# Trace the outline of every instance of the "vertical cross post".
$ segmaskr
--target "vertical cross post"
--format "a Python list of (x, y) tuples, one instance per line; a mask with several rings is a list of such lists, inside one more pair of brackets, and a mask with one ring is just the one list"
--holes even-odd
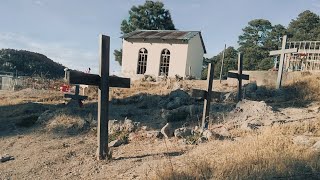
[(211, 94), (213, 85), (214, 69), (211, 63), (209, 63), (208, 66), (207, 83), (208, 84), (207, 89), (205, 94), (204, 103), (203, 113), (202, 122), (202, 129), (206, 129), (208, 128), (209, 116), (210, 106), (211, 98)]
[[(281, 86), (283, 71), (283, 67), (285, 55), (284, 53), (281, 53), (280, 58), (278, 73), (276, 88), (279, 89)], [(282, 45), (281, 47), (283, 47), (280, 49), (284, 50), (286, 48), (286, 44), (287, 36), (285, 36), (287, 35), (283, 36)]]
[(102, 160), (105, 159), (108, 153), (108, 143), (107, 145), (108, 139), (108, 114), (109, 109), (108, 105), (109, 95), (109, 65), (110, 43), (110, 37), (102, 35), (100, 35), (100, 49), (99, 53), (100, 57), (100, 70), (99, 74), (101, 78), (98, 93), (98, 127), (97, 131), (98, 147), (98, 160)]
[(238, 76), (239, 74), (238, 83), (238, 91), (237, 98), (238, 102), (242, 100), (242, 80), (241, 75), (242, 77), (243, 63), (243, 53), (242, 55), (239, 51), (238, 56)]

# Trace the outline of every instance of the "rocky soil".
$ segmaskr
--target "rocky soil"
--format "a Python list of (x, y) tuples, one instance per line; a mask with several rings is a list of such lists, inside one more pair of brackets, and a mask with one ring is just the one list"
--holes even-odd
[[(224, 84), (216, 86), (217, 91), (223, 89), (213, 100), (210, 112), (210, 122), (209, 129), (204, 131), (200, 127), (200, 123), (203, 104), (203, 100), (191, 96), (193, 88), (204, 89), (204, 82), (178, 82), (162, 84), (143, 84), (136, 85), (130, 90), (113, 89), (110, 101), (109, 144), (112, 151), (112, 161), (96, 161), (96, 145), (97, 103), (94, 98), (84, 103), (84, 108), (77, 107), (77, 103), (65, 103), (60, 92), (46, 92), (29, 89), (16, 92), (1, 92), (0, 115), (0, 154), (1, 158), (0, 169), (0, 179), (148, 179), (164, 165), (176, 168), (184, 166), (185, 157), (204, 147), (210, 141), (241, 141), (243, 133), (256, 131), (265, 127), (298, 122), (316, 121), (319, 116), (320, 102), (297, 101), (285, 92), (272, 91), (252, 85), (247, 85), (245, 93), (246, 99), (238, 103), (234, 102), (235, 96), (234, 87), (228, 87)], [(317, 136), (300, 135), (292, 138), (292, 142), (301, 145), (320, 150), (320, 140)]]

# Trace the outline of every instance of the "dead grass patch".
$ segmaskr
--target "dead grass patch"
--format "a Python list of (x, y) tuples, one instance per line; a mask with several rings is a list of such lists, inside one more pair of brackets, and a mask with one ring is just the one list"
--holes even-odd
[(298, 123), (268, 127), (252, 133), (247, 133), (237, 141), (213, 141), (198, 147), (189, 153), (181, 160), (184, 164), (183, 168), (177, 168), (170, 170), (163, 171), (157, 170), (154, 177), (156, 179), (243, 179), (320, 179), (320, 154), (308, 148), (293, 144), (292, 139), (293, 135), (308, 133), (312, 133), (319, 136), (319, 120), (311, 122)]

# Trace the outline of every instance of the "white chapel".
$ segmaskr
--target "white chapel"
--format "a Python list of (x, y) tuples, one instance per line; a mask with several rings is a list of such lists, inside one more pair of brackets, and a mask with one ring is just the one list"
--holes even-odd
[(200, 31), (188, 31), (166, 30), (139, 30), (123, 35), (123, 41), (122, 66), (122, 75), (133, 78), (143, 75), (163, 76), (174, 77), (176, 74), (182, 77), (193, 76), (200, 80), (201, 76), (203, 56), (206, 52), (205, 45)]

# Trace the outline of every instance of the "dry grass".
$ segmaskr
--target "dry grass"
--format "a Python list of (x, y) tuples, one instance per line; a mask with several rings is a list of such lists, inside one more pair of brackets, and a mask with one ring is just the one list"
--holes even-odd
[(313, 74), (309, 72), (302, 72), (298, 77), (287, 81), (285, 85), (285, 88), (288, 90), (292, 90), (296, 95), (296, 97), (305, 100), (311, 100), (315, 101), (316, 100), (320, 100), (320, 75), (316, 74)]
[(184, 165), (183, 168), (166, 168), (162, 171), (157, 170), (153, 179), (243, 179), (320, 179), (320, 159), (319, 152), (314, 151), (309, 148), (300, 146), (292, 143), (292, 136), (307, 133), (319, 136), (320, 122), (320, 118), (317, 121), (284, 125), (264, 128), (260, 131), (256, 131), (240, 139), (236, 141), (214, 141), (199, 147), (185, 156), (182, 160)]

